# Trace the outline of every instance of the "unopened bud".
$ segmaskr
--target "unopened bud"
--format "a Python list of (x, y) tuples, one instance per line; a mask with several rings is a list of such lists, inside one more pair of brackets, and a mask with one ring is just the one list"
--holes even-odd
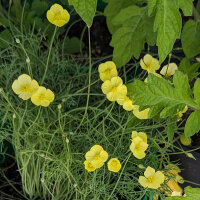
[(69, 139), (67, 137), (66, 139), (66, 143), (69, 143)]
[(26, 63), (29, 64), (30, 62), (30, 58), (28, 56), (26, 59)]
[(62, 105), (60, 103), (58, 106), (59, 111), (62, 107)]
[(139, 163), (138, 168), (142, 169), (146, 168), (141, 164), (140, 165)]
[(17, 37), (16, 40), (15, 40), (18, 45), (20, 42), (20, 41)]
[(194, 154), (189, 153), (185, 154), (188, 155), (186, 156), (195, 160), (197, 159), (192, 155)]
[(16, 118), (16, 114), (14, 112), (13, 117), (14, 120)]

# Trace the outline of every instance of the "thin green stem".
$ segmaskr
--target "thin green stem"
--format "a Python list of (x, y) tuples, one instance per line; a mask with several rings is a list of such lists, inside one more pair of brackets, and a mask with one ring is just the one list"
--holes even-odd
[(28, 69), (28, 72), (31, 77), (32, 78), (33, 78), (31, 64), (30, 63), (30, 59), (28, 54), (26, 50), (22, 44), (21, 45), (21, 41), (19, 44), (21, 48), (26, 56), (26, 61)]
[(57, 25), (54, 30), (54, 31), (50, 45), (49, 50), (49, 51), (46, 64), (45, 69), (45, 71), (41, 82), (41, 86), (43, 84), (46, 77), (46, 75), (48, 68), (50, 57), (52, 49), (53, 44), (57, 29)]
[(89, 75), (88, 79), (89, 77), (88, 88), (87, 100), (84, 114), (82, 119), (78, 127), (75, 132), (77, 132), (77, 131), (80, 127), (82, 124), (87, 114), (87, 112), (89, 104), (90, 93), (91, 85), (91, 74), (92, 66), (91, 51), (91, 42), (90, 33), (90, 29), (88, 26), (88, 32), (89, 48)]
[(111, 193), (108, 199), (109, 200), (112, 196), (120, 180), (124, 170), (130, 157), (132, 153), (128, 153), (130, 154), (128, 155), (125, 163), (123, 168), (117, 181), (112, 192)]

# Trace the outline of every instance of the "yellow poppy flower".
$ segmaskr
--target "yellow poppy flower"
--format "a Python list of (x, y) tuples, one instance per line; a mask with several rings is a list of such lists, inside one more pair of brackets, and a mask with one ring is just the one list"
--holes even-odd
[(135, 106), (133, 104), (132, 100), (129, 100), (131, 99), (127, 96), (123, 97), (125, 98), (119, 99), (117, 101), (118, 104), (123, 106), (123, 109), (129, 111), (133, 110)]
[(24, 100), (29, 100), (27, 99), (31, 98), (32, 94), (36, 92), (39, 87), (38, 82), (36, 80), (32, 80), (30, 76), (25, 74), (23, 74), (19, 76), (17, 80), (14, 81), (12, 85), (12, 89), (20, 98)]
[(53, 102), (55, 97), (53, 92), (51, 90), (47, 89), (44, 87), (40, 86), (38, 90), (31, 96), (31, 99), (32, 103), (36, 105), (37, 106), (39, 106), (48, 107), (51, 102)]
[(180, 138), (181, 143), (186, 146), (187, 146), (191, 145), (191, 141), (192, 143), (191, 137), (186, 137), (185, 135), (181, 135)]
[(112, 158), (112, 160), (111, 158), (107, 164), (108, 166), (108, 170), (114, 172), (119, 172), (120, 168), (121, 170), (121, 165), (120, 161), (116, 158)]
[(183, 111), (181, 111), (177, 110), (177, 121), (180, 121), (184, 113), (187, 112), (188, 108), (188, 106), (186, 105)]
[(163, 173), (160, 171), (155, 172), (155, 169), (154, 169), (149, 166), (145, 169), (144, 176), (140, 176), (138, 182), (139, 180), (139, 182), (143, 187), (147, 188), (158, 189), (164, 181), (165, 177)]
[(148, 114), (150, 109), (148, 108), (141, 111), (139, 110), (139, 106), (137, 105), (135, 105), (133, 110), (133, 114), (139, 119), (148, 119)]
[(66, 9), (62, 9), (64, 8), (62, 6), (58, 4), (55, 4), (51, 6), (50, 10), (47, 11), (47, 13), (46, 18), (47, 16), (48, 21), (56, 26), (61, 27), (68, 23), (69, 19), (70, 19), (70, 15)]
[(147, 137), (146, 133), (142, 132), (132, 131), (132, 137), (131, 135), (132, 139), (132, 142), (136, 137), (140, 137), (143, 141), (143, 142), (147, 143)]
[(140, 64), (141, 68), (145, 70), (149, 73), (156, 73), (154, 72), (160, 68), (160, 66), (159, 61), (151, 56), (152, 55), (147, 54), (143, 57), (144, 58), (140, 60)]
[(165, 75), (163, 76), (169, 77), (173, 75), (175, 74), (173, 73), (177, 72), (175, 71), (179, 69), (178, 68), (176, 64), (175, 63), (171, 63), (167, 65), (166, 65), (161, 69), (160, 74)]
[(122, 99), (126, 96), (127, 92), (127, 88), (123, 83), (122, 79), (119, 77), (114, 77), (110, 80), (107, 80), (103, 83), (101, 88), (103, 93), (107, 95), (106, 96), (109, 101), (117, 101), (118, 99)]
[(108, 158), (108, 153), (99, 145), (94, 145), (85, 155), (86, 161), (90, 162), (90, 163), (93, 167), (98, 168), (102, 167)]
[(115, 63), (111, 61), (107, 61), (107, 62), (100, 64), (98, 70), (100, 75), (100, 79), (104, 82), (104, 81), (109, 80), (112, 78), (117, 76), (118, 74)]
[(96, 170), (96, 169), (91, 163), (86, 160), (87, 161), (84, 161), (85, 168), (88, 172), (92, 172)]
[(143, 159), (146, 155), (146, 153), (145, 152), (148, 147), (148, 144), (143, 141), (143, 139), (137, 136), (138, 137), (135, 137), (132, 141), (131, 146), (130, 144), (130, 149), (135, 157), (139, 159)]

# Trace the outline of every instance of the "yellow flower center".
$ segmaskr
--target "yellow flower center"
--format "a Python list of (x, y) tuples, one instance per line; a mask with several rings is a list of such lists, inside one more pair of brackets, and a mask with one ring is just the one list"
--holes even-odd
[(41, 100), (39, 101), (44, 101), (46, 98), (45, 94), (40, 94), (39, 98)]
[(137, 151), (140, 151), (142, 149), (140, 144), (137, 144), (135, 147), (136, 152)]
[(147, 178), (147, 182), (150, 183), (152, 183), (154, 181), (154, 177), (152, 176), (151, 176)]
[(115, 160), (113, 160), (111, 164), (114, 166), (115, 166), (119, 163)]
[(21, 86), (21, 91), (24, 92), (29, 92), (30, 90), (30, 86), (26, 84)]
[(111, 90), (111, 92), (116, 93), (117, 91), (117, 87), (113, 87)]
[(62, 18), (62, 17), (61, 13), (56, 13), (55, 16), (55, 20), (61, 20)]
[(95, 159), (96, 161), (100, 159), (100, 154), (96, 154), (94, 157), (94, 161)]
[(145, 64), (147, 69), (151, 69), (152, 67), (152, 63), (150, 62), (146, 63)]
[(103, 72), (107, 75), (109, 75), (111, 71), (112, 70), (108, 69)]

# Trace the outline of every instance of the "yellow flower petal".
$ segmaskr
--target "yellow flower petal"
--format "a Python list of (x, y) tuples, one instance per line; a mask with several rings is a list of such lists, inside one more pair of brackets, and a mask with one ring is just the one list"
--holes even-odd
[(108, 80), (104, 82), (101, 87), (103, 93), (106, 94), (107, 94), (111, 91), (112, 87), (111, 81)]
[(53, 23), (55, 19), (55, 14), (50, 10), (48, 10), (47, 13), (46, 18), (47, 16), (48, 21), (53, 24)]
[(50, 10), (55, 14), (59, 13), (63, 11), (63, 7), (60, 5), (55, 3), (55, 4), (51, 6)]
[(140, 176), (138, 180), (141, 185), (146, 188), (147, 187), (148, 187), (147, 179), (143, 176)]
[(32, 80), (31, 83), (30, 88), (32, 92), (33, 93), (37, 91), (39, 87), (39, 85), (37, 81), (36, 80)]
[(32, 93), (22, 93), (18, 95), (20, 96), (19, 97), (24, 100), (28, 100), (30, 97), (31, 99)]
[(103, 150), (103, 152), (102, 150), (100, 154), (101, 160), (102, 162), (106, 162), (108, 158), (108, 153), (107, 152)]
[(111, 80), (111, 82), (112, 86), (117, 87), (122, 85), (123, 83), (122, 79), (119, 77), (113, 77)]
[(155, 178), (158, 183), (161, 184), (163, 183), (165, 178), (164, 174), (160, 171), (157, 171), (155, 174)]
[(131, 135), (132, 139), (132, 140), (137, 137), (140, 137), (143, 141), (143, 142), (147, 143), (147, 137), (146, 133), (142, 132), (132, 131), (132, 137)]
[(90, 162), (86, 161), (84, 161), (85, 168), (88, 172), (92, 172), (96, 170), (96, 169)]
[(55, 97), (54, 93), (49, 89), (47, 89), (45, 94), (46, 98), (48, 101), (53, 102)]
[(139, 105), (137, 108), (135, 105), (133, 112), (134, 115), (139, 119), (148, 119), (149, 108), (145, 109), (146, 110), (139, 111)]
[(116, 92), (112, 93), (114, 92), (109, 92), (106, 96), (108, 100), (112, 102), (117, 100), (118, 98), (117, 99), (118, 96)]
[(41, 105), (41, 102), (39, 98), (39, 94), (33, 94), (31, 97), (31, 102), (37, 106)]
[(30, 84), (31, 82), (31, 77), (29, 75), (23, 74), (19, 76), (18, 79), (19, 83), (22, 84)]
[(146, 178), (151, 177), (149, 176), (154, 176), (155, 174), (155, 169), (151, 168), (153, 167), (148, 166), (145, 171), (144, 174)]
[(16, 94), (20, 94), (21, 92), (21, 86), (18, 80), (15, 80), (12, 85), (12, 89)]
[(61, 12), (62, 17), (66, 24), (67, 23), (68, 23), (70, 19), (70, 14), (69, 13), (66, 9), (62, 9), (64, 10)]
[(160, 72), (160, 74), (165, 75), (163, 76), (169, 77), (173, 75), (174, 75), (175, 71), (179, 69), (178, 68), (176, 64), (174, 63), (170, 63), (169, 65), (165, 65)]

